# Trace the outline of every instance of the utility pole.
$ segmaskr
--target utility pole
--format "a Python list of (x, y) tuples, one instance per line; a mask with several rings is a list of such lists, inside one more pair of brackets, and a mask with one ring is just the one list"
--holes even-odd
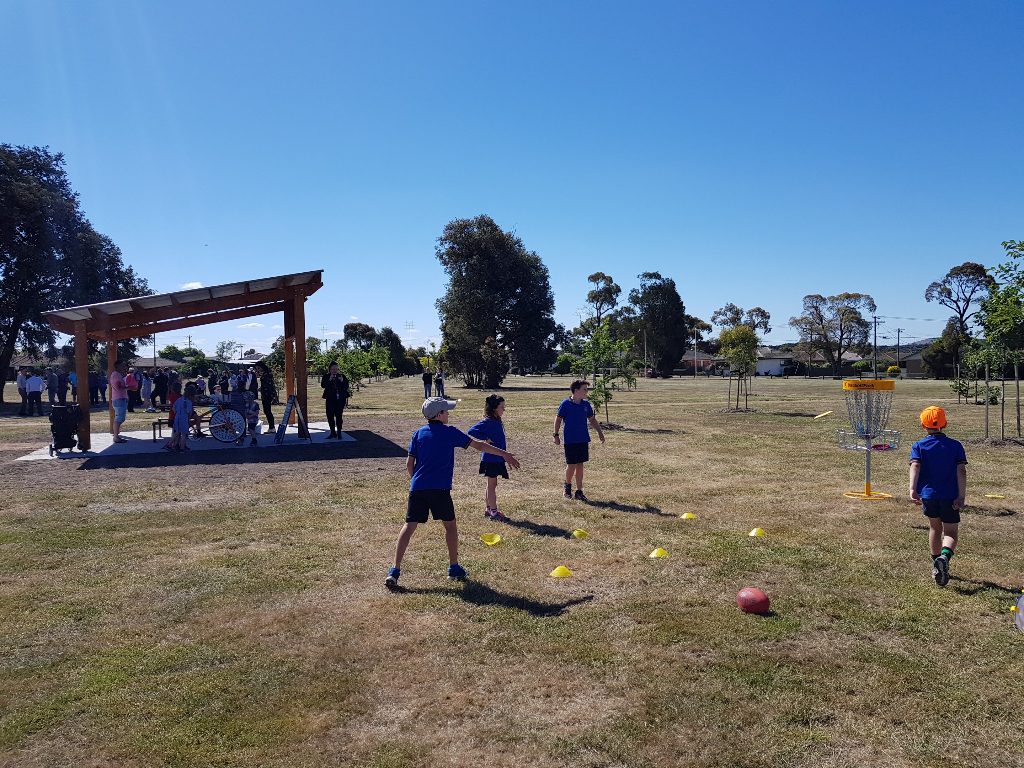
[(321, 331), (323, 338), (323, 345), (324, 343), (323, 352), (325, 353), (327, 352), (328, 344), (327, 333), (327, 329), (326, 325), (321, 325)]
[[(873, 325), (874, 323), (873, 348), (873, 364), (874, 378), (878, 379), (877, 343), (877, 330), (879, 322), (878, 316), (872, 315)], [(882, 321), (883, 325), (884, 321)]]
[(900, 369), (900, 339), (901, 333), (906, 329), (898, 328), (896, 329), (897, 335), (896, 365)]
[(694, 329), (694, 371), (693, 378), (696, 379), (697, 375), (697, 341), (698, 331), (696, 327)]

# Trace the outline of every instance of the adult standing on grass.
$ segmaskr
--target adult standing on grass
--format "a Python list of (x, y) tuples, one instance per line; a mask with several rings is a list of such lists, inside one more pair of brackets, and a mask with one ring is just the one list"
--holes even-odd
[(42, 377), (35, 373), (33, 369), (29, 369), (26, 381), (26, 390), (28, 410), (28, 416), (37, 415), (42, 417), (42, 392), (45, 387), (44, 381)]
[(427, 522), (429, 514), (443, 523), (450, 564), (447, 577), (454, 580), (465, 580), (468, 574), (458, 561), (458, 534), (451, 492), (454, 470), (454, 449), (471, 447), (478, 451), (499, 456), (517, 470), (520, 466), (515, 456), (502, 449), (471, 437), (455, 427), (448, 425), (449, 411), (456, 407), (457, 402), (435, 397), (424, 400), (421, 410), (428, 423), (413, 433), (409, 448), (407, 470), (411, 480), (405, 522), (398, 539), (394, 564), (389, 570), (384, 584), (390, 589), (396, 589), (401, 574), (400, 566), (412, 537), (419, 524)]
[[(566, 465), (563, 493), (564, 498), (587, 501), (583, 488), (584, 465), (589, 459), (589, 450), (590, 436), (588, 424), (596, 430), (602, 443), (606, 440), (587, 397), (590, 383), (582, 380), (574, 380), (570, 387), (571, 397), (563, 400), (559, 407), (554, 424), (554, 441), (557, 446), (560, 440), (560, 430), (564, 421), (564, 450)], [(575, 497), (572, 492), (572, 483), (574, 477), (576, 485)]]
[(422, 380), (424, 388), (424, 399), (430, 398), (432, 393), (433, 380), (433, 376), (430, 370), (425, 368), (422, 375)]
[(114, 412), (114, 419), (112, 432), (115, 443), (124, 443), (128, 440), (120, 435), (120, 429), (126, 418), (128, 402), (128, 391), (125, 378), (128, 369), (125, 361), (117, 361), (109, 377), (111, 402)]
[(260, 378), (259, 385), (263, 412), (267, 420), (269, 430), (272, 431), (275, 429), (273, 414), (271, 408), (277, 397), (276, 386), (273, 376), (269, 369), (264, 363), (261, 362), (256, 365), (257, 372)]
[(152, 391), (150, 398), (150, 407), (156, 410), (156, 400), (159, 399), (161, 407), (166, 404), (169, 387), (169, 379), (166, 372), (163, 368), (158, 367), (154, 370)]
[(76, 371), (73, 370), (68, 373), (68, 381), (70, 385), (71, 394), (73, 403), (78, 404), (78, 380)]
[(55, 403), (56, 396), (57, 392), (58, 380), (56, 372), (51, 368), (47, 368), (46, 371), (45, 381), (49, 404), (52, 407)]
[(18, 392), (20, 399), (20, 403), (19, 416), (27, 416), (27, 411), (28, 401), (26, 384), (28, 378), (25, 367), (19, 367), (16, 379)]
[(929, 519), (929, 543), (933, 566), (932, 575), (937, 585), (943, 587), (949, 582), (949, 564), (957, 544), (960, 513), (965, 501), (967, 485), (967, 458), (961, 443), (945, 435), (942, 431), (947, 425), (946, 411), (937, 406), (929, 406), (920, 413), (920, 422), (928, 435), (913, 444), (910, 455), (909, 488), (911, 500), (922, 505), (923, 514)]
[(152, 405), (153, 381), (145, 369), (141, 369), (140, 391), (140, 405), (145, 406), (146, 412), (154, 412), (155, 410)]
[(435, 388), (437, 397), (445, 397), (444, 384), (444, 375), (443, 370), (439, 367), (435, 375), (434, 380)]
[(344, 373), (340, 372), (337, 363), (332, 363), (327, 374), (322, 377), (321, 384), (323, 391), (322, 397), (325, 401), (327, 418), (330, 431), (328, 439), (341, 439), (341, 434), (344, 408), (350, 393), (349, 381)]

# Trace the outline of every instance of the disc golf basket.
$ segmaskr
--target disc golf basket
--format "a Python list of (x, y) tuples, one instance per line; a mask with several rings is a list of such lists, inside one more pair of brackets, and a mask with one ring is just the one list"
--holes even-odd
[(871, 456), (874, 451), (892, 451), (899, 448), (901, 432), (886, 429), (890, 411), (895, 382), (891, 380), (843, 380), (843, 390), (852, 430), (837, 430), (840, 448), (865, 452), (865, 483), (863, 492), (845, 492), (845, 497), (869, 500), (892, 498), (890, 494), (873, 491), (871, 485)]

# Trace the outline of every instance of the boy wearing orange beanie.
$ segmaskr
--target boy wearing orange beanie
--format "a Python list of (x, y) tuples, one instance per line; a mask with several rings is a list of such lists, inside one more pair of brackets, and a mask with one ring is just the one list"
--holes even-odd
[(942, 431), (947, 425), (946, 413), (939, 406), (929, 406), (920, 413), (921, 424), (928, 434), (912, 446), (910, 455), (909, 488), (911, 500), (922, 505), (924, 515), (929, 519), (929, 542), (933, 565), (932, 574), (937, 585), (943, 587), (949, 582), (949, 565), (957, 543), (960, 512), (964, 505), (967, 485), (967, 458), (961, 443), (945, 435)]

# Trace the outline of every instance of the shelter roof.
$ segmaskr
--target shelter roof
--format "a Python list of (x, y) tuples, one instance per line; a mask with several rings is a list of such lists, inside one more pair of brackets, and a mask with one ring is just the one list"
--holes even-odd
[(65, 308), (42, 313), (56, 331), (71, 335), (82, 329), (91, 338), (108, 341), (142, 337), (155, 333), (279, 311), (298, 295), (309, 296), (322, 286), (322, 270), (317, 270), (213, 286)]

